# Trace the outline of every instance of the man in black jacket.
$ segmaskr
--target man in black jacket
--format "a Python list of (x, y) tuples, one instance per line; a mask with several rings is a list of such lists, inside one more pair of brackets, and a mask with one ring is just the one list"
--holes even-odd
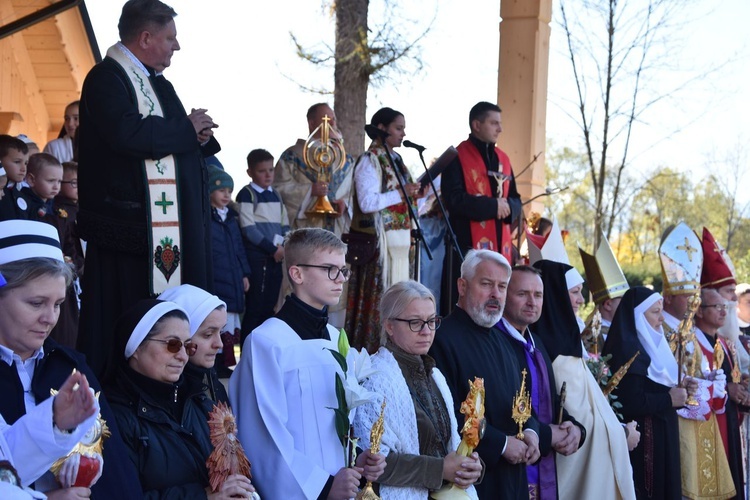
[(99, 374), (103, 371), (104, 355), (110, 351), (112, 326), (122, 312), (137, 301), (185, 282), (211, 291), (212, 284), (207, 173), (203, 158), (217, 152), (220, 148), (211, 131), (217, 126), (203, 108), (187, 114), (172, 85), (161, 73), (170, 65), (172, 53), (180, 48), (176, 35), (173, 9), (157, 0), (130, 0), (124, 6), (118, 26), (121, 40), (107, 51), (107, 57), (90, 71), (84, 83), (80, 105), (79, 152), (79, 227), (87, 245), (78, 349), (87, 354), (93, 370)]
[(511, 275), (502, 322), (498, 327), (510, 338), (519, 363), (528, 370), (531, 382), (532, 405), (539, 421), (539, 443), (542, 459), (536, 464), (527, 464), (527, 472), (530, 496), (536, 497), (553, 498), (557, 495), (555, 457), (553, 451), (566, 456), (578, 450), (585, 440), (585, 428), (564, 410), (560, 422), (560, 399), (557, 389), (551, 362), (542, 341), (529, 330), (529, 326), (539, 320), (543, 302), (543, 283), (538, 270), (529, 266), (515, 266)]
[[(514, 251), (511, 239), (511, 225), (521, 212), (521, 202), (516, 186), (510, 160), (506, 154), (495, 145), (502, 130), (501, 110), (497, 105), (487, 102), (479, 102), (470, 110), (469, 121), (471, 133), (468, 138), (457, 146), (458, 155), (448, 167), (442, 177), (442, 193), (449, 216), (449, 220), (455, 232), (458, 244), (464, 253), (470, 249), (487, 249), (502, 253), (512, 264)], [(455, 278), (459, 276), (460, 260), (454, 252), (448, 252), (445, 259), (452, 258), (451, 279), (447, 279), (449, 274), (444, 271), (444, 287), (442, 311), (450, 311), (454, 306), (457, 295)]]
[[(486, 391), (485, 406), (486, 430), (476, 450), (485, 463), (485, 475), (482, 483), (475, 485), (479, 498), (528, 499), (527, 464), (536, 463), (540, 456), (539, 423), (533, 414), (523, 425), (523, 437), (518, 438), (519, 426), (513, 419), (514, 396), (520, 389), (522, 382), (522, 367), (515, 355), (510, 339), (496, 327), (502, 316), (511, 269), (507, 261), (501, 254), (488, 250), (471, 250), (462, 264), (458, 287), (460, 297), (456, 308), (443, 322), (429, 353), (444, 376), (454, 398), (456, 416), (463, 421), (459, 406), (469, 389), (469, 381), (476, 377), (483, 377)], [(526, 376), (526, 388), (531, 387)]]

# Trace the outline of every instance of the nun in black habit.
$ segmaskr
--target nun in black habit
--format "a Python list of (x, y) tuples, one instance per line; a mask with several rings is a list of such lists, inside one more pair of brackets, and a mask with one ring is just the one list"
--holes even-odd
[(676, 409), (685, 405), (688, 391), (678, 384), (678, 366), (662, 330), (662, 296), (656, 292), (644, 287), (634, 287), (626, 292), (613, 319), (603, 353), (613, 355), (608, 364), (613, 372), (623, 366), (638, 352), (637, 356), (620, 382), (615, 392), (622, 407), (621, 412), (625, 420), (635, 419), (642, 433), (640, 445), (630, 452), (637, 498), (680, 499), (682, 495), (681, 481), (679, 428)]
[(530, 327), (542, 340), (552, 362), (557, 392), (566, 383), (565, 410), (575, 414), (577, 421), (587, 429), (586, 440), (577, 452), (568, 456), (558, 456), (556, 461), (559, 498), (588, 498), (635, 499), (635, 494), (625, 431), (583, 359), (584, 352), (580, 336), (580, 329), (567, 291), (581, 284), (583, 279), (573, 266), (547, 260), (540, 260), (533, 265), (541, 271), (544, 286), (543, 307), (539, 321)]

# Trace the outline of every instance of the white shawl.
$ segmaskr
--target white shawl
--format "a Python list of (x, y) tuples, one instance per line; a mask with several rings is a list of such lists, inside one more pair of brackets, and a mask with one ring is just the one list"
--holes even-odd
[[(371, 357), (373, 369), (380, 370), (364, 382), (363, 386), (379, 395), (373, 403), (358, 407), (354, 423), (355, 434), (360, 440), (360, 447), (366, 449), (370, 447), (369, 441), (371, 428), (379, 416), (383, 397), (387, 399), (385, 413), (384, 430), (380, 452), (386, 456), (392, 451), (397, 453), (419, 455), (419, 445), (414, 404), (398, 363), (392, 354), (383, 346)], [(432, 377), (440, 391), (450, 417), (451, 433), (450, 450), (455, 451), (460, 443), (452, 396), (443, 375), (437, 368), (432, 368)], [(428, 495), (428, 489), (412, 487), (397, 487), (380, 485), (380, 496), (385, 500), (424, 500)], [(472, 486), (466, 490), (472, 499), (477, 499), (476, 490)]]

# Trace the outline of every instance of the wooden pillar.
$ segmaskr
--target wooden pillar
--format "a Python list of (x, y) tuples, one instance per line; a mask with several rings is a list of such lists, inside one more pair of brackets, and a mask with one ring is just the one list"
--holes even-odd
[[(517, 187), (523, 201), (542, 193), (545, 188), (546, 111), (547, 97), (550, 27), (553, 0), (501, 0), (500, 9), (501, 20), (498, 83), (498, 103), (502, 110), (503, 132), (499, 139), (499, 145), (510, 157), (516, 177)], [(543, 199), (523, 208), (527, 214), (532, 210), (540, 213), (543, 209)], [(537, 153), (542, 153), (528, 171), (521, 173)]]

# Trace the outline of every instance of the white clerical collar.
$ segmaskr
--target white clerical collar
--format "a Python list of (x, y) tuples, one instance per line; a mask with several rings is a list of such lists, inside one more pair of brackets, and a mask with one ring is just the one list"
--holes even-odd
[[(145, 65), (121, 42), (117, 42), (116, 46), (124, 55), (130, 59), (132, 63), (141, 70), (146, 76), (150, 76), (149, 72)], [(162, 74), (162, 72), (154, 72), (157, 76)]]
[(260, 193), (269, 192), (273, 192), (272, 186), (265, 188), (260, 187), (260, 186), (253, 182), (250, 182), (251, 187), (257, 192)]
[[(14, 359), (18, 359), (18, 360), (23, 362), (17, 354), (6, 346), (0, 345), (0, 360), (8, 365), (8, 366), (12, 366)], [(44, 358), (44, 352), (43, 347), (37, 351), (29, 358), (25, 361), (34, 360), (34, 361)]]
[(612, 323), (611, 321), (603, 318), (601, 320), (601, 326), (603, 327), (607, 327), (607, 328), (611, 327)]
[[(512, 325), (503, 317), (501, 320), (506, 329), (513, 338), (523, 343), (524, 344), (528, 344), (527, 339)], [(532, 336), (529, 333), (529, 339), (531, 340), (531, 344), (535, 349), (535, 344)], [(527, 327), (525, 331), (529, 331)]]

